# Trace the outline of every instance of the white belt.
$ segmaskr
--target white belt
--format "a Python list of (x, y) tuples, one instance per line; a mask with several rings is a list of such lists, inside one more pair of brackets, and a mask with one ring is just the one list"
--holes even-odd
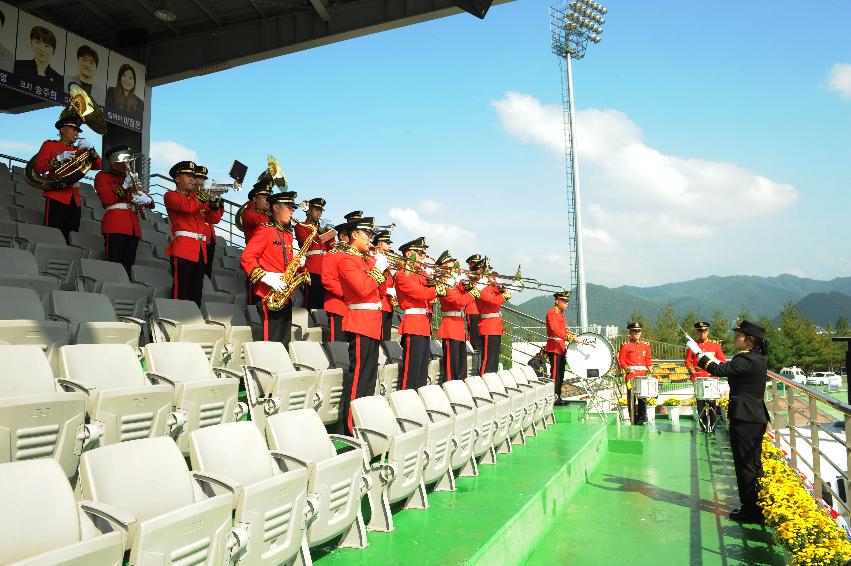
[(552, 336), (547, 336), (548, 340), (556, 340), (565, 341), (566, 339), (567, 338)]
[(106, 211), (115, 210), (129, 210), (131, 206), (127, 203), (115, 203), (117, 204), (113, 204), (106, 207)]
[(326, 252), (323, 250), (313, 250), (312, 251), (308, 251), (305, 255), (306, 257), (310, 256), (319, 255), (325, 255)]
[(412, 308), (408, 309), (405, 309), (403, 313), (405, 315), (426, 315), (428, 311), (427, 310), (426, 308)]
[(442, 313), (444, 317), (463, 317), (464, 313), (463, 311), (446, 311)]
[(500, 312), (496, 312), (494, 313), (488, 313), (480, 314), (480, 319), (498, 318), (502, 317)]
[(177, 230), (173, 235), (178, 236), (186, 237), (194, 239), (201, 241), (206, 241), (206, 236), (202, 234), (189, 231)]
[(381, 302), (376, 302), (374, 303), (365, 303), (351, 304), (347, 306), (349, 310), (381, 310)]
[(640, 366), (630, 366), (631, 370), (636, 371), (647, 371), (647, 367), (642, 365)]

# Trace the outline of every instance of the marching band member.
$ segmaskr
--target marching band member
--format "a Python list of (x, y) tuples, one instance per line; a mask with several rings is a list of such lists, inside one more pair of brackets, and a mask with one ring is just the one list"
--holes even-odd
[(110, 166), (110, 172), (101, 171), (95, 176), (94, 187), (105, 210), (102, 220), (102, 232), (104, 239), (106, 261), (121, 263), (130, 277), (132, 267), (135, 261), (138, 244), (141, 237), (140, 217), (144, 217), (143, 208), (153, 209), (153, 199), (134, 184), (134, 180), (127, 172), (125, 163), (117, 160), (119, 156), (132, 153), (130, 146), (116, 146), (105, 153)]
[[(55, 168), (57, 164), (74, 158), (78, 151), (92, 149), (91, 143), (79, 136), (83, 122), (82, 117), (69, 107), (63, 110), (55, 126), (59, 133), (59, 140), (45, 140), (34, 158), (34, 171), (42, 175)], [(69, 236), (71, 231), (79, 231), (81, 211), (79, 184), (76, 183), (69, 187), (52, 190), (46, 190), (42, 193), (45, 200), (44, 226), (58, 228), (62, 233), (67, 243), (70, 243)], [(91, 169), (102, 169), (102, 159), (97, 157)]]
[(257, 309), (263, 321), (263, 340), (268, 341), (277, 341), (288, 347), (291, 337), (292, 315), (292, 301), (288, 300), (281, 310), (270, 310), (264, 298), (271, 291), (282, 291), (286, 285), (281, 277), (294, 257), (294, 237), (291, 225), (292, 216), (296, 206), (297, 193), (289, 191), (273, 194), (267, 198), (271, 211), (271, 220), (257, 228), (253, 236), (244, 249), (240, 261), (242, 268), (248, 276), (258, 298)]
[[(476, 302), (472, 302), (466, 309), (466, 315), (469, 340), (474, 350), (481, 356), (482, 348), (482, 343), (481, 336), (478, 329), (480, 316)], [(473, 254), (466, 259), (469, 271), (475, 271), (474, 267), (482, 262), (482, 256), (479, 254)]]
[(374, 218), (361, 218), (349, 222), (346, 229), (350, 234), (350, 242), (345, 252), (338, 255), (338, 276), (347, 308), (347, 313), (343, 320), (343, 326), (349, 346), (349, 360), (351, 370), (344, 379), (340, 410), (340, 428), (342, 433), (352, 433), (352, 417), (350, 405), (355, 398), (374, 395), (378, 372), (378, 351), (381, 334), (381, 302), (379, 298), (379, 288), (385, 279), (383, 273), (388, 268), (388, 259), (379, 252), (374, 259), (369, 255), (374, 224)]
[(335, 226), (338, 241), (323, 259), (322, 274), (322, 279), (324, 290), (324, 303), (323, 307), (327, 314), (329, 323), (329, 341), (346, 341), (343, 332), (343, 320), (347, 312), (338, 275), (338, 264), (342, 254), (348, 249), (349, 239), (349, 222)]
[[(511, 297), (511, 292), (502, 288), (496, 282), (496, 273), (485, 275), (486, 281), (481, 281), (475, 285), (481, 296), (475, 300), (480, 317), (478, 329), (482, 342), (482, 364), (480, 370), (480, 375), (498, 370), (499, 359), (503, 327), (500, 306)], [(473, 264), (474, 271), (485, 271), (485, 260)]]
[(165, 253), (170, 256), (173, 279), (172, 298), (194, 301), (200, 309), (207, 256), (207, 239), (206, 226), (207, 194), (199, 192), (195, 179), (195, 163), (191, 161), (181, 161), (171, 167), (169, 174), (176, 184), (176, 189), (167, 191), (164, 196), (164, 204), (170, 220), (173, 239), (166, 248)]
[(242, 227), (246, 244), (250, 240), (257, 228), (270, 221), (270, 215), (268, 199), (272, 194), (271, 183), (266, 181), (258, 181), (248, 193), (248, 200), (250, 201), (242, 213)]
[(578, 342), (577, 335), (568, 330), (563, 312), (567, 309), (571, 291), (563, 291), (554, 294), (555, 305), (547, 312), (546, 321), (547, 340), (544, 350), (547, 354), (551, 369), (550, 378), (554, 381), (556, 400), (556, 405), (562, 405), (566, 404), (561, 397), (566, 361), (567, 342)]
[[(695, 322), (694, 327), (698, 333), (697, 344), (704, 353), (710, 353), (715, 356), (716, 360), (720, 363), (727, 362), (721, 346), (720, 342), (709, 339), (709, 329), (711, 325), (707, 322)], [(717, 402), (714, 400), (697, 400), (697, 410), (699, 415), (706, 411), (709, 417), (709, 427), (704, 423), (703, 419), (699, 419), (703, 432), (714, 432), (717, 415)], [(697, 366), (697, 356), (690, 350), (686, 350), (685, 365), (691, 376), (693, 382), (697, 379), (704, 379), (712, 377), (711, 374), (702, 368)]]
[(310, 284), (305, 286), (306, 297), (305, 308), (310, 309), (322, 309), (324, 305), (324, 288), (322, 282), (322, 275), (323, 257), (330, 249), (331, 245), (328, 241), (334, 236), (318, 226), (322, 216), (326, 202), (324, 198), (317, 197), (308, 201), (308, 207), (306, 221), (295, 226), (295, 234), (300, 246), (305, 242), (311, 232), (309, 225), (314, 225), (317, 229), (317, 234), (306, 253), (306, 267), (311, 275)]
[(354, 221), (352, 220), (361, 219), (363, 216), (363, 211), (357, 210), (349, 212), (345, 215), (344, 216), (344, 220), (345, 219), (347, 223)]
[(641, 335), (643, 327), (640, 322), (631, 322), (626, 325), (629, 332), (629, 340), (621, 345), (618, 356), (618, 361), (625, 378), (627, 391), (627, 403), (629, 408), (632, 424), (638, 425), (645, 424), (647, 419), (646, 410), (646, 404), (644, 399), (635, 397), (631, 383), (634, 378), (647, 376), (652, 363), (650, 348), (648, 343), (641, 341)]
[(404, 311), (399, 329), (403, 350), (403, 366), (400, 372), (398, 389), (416, 389), (427, 384), (430, 353), (429, 341), (431, 334), (431, 326), (428, 314), (428, 303), (437, 297), (446, 295), (446, 288), (441, 284), (429, 287), (426, 275), (418, 266), (424, 257), (427, 247), (424, 236), (400, 246), (399, 250), (407, 259), (406, 265), (397, 272), (394, 279), (399, 307)]
[[(448, 288), (446, 295), (439, 299), (441, 309), (443, 316), (437, 335), (442, 341), (443, 355), (443, 366), (441, 371), (445, 381), (467, 378), (467, 359), (466, 340), (467, 336), (464, 315), (464, 309), (474, 302), (476, 298), (480, 296), (478, 291), (475, 287), (467, 288), (461, 280), (460, 271), (456, 267), (449, 276), (446, 284)], [(450, 269), (457, 265), (457, 260), (446, 250), (438, 257), (436, 262), (437, 266)]]
[[(379, 292), (382, 305), (382, 324), (381, 341), (391, 340), (393, 315), (394, 307), (397, 303), (396, 296), (395, 284), (389, 267), (384, 270), (383, 274), (385, 281), (380, 285)], [(390, 231), (386, 230), (382, 230), (375, 233), (373, 240), (373, 244), (376, 254), (380, 253), (383, 254), (391, 250), (390, 245), (392, 244)]]
[(718, 377), (727, 377), (730, 387), (730, 394), (728, 411), (730, 440), (741, 506), (728, 515), (732, 520), (753, 523), (762, 523), (764, 518), (757, 501), (758, 481), (763, 472), (761, 460), (762, 442), (769, 419), (769, 414), (764, 402), (766, 382), (768, 344), (765, 338), (765, 329), (744, 319), (734, 330), (734, 346), (739, 350), (728, 363), (716, 363), (691, 339), (686, 347), (698, 357), (697, 366)]
[[(205, 275), (211, 278), (216, 245), (215, 224), (219, 223), (223, 217), (224, 209), (221, 200), (221, 195), (213, 196), (207, 193), (208, 201), (204, 211), (205, 221), (206, 248), (207, 254), (205, 265)], [(205, 193), (204, 184), (208, 177), (208, 171), (207, 167), (200, 165), (196, 165), (194, 177), (198, 193)]]

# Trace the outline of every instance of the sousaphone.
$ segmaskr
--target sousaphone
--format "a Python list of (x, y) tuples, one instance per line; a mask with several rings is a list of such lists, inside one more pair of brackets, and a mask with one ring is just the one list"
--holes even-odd
[[(272, 155), (268, 155), (267, 160), (267, 168), (258, 176), (257, 183), (264, 182), (271, 188), (272, 185), (278, 187), (280, 191), (285, 191), (288, 187), (288, 182), (282, 167), (276, 158)], [(235, 215), (235, 225), (239, 230), (244, 232), (243, 223), (243, 215), (248, 206), (251, 201), (247, 201), (240, 206)]]

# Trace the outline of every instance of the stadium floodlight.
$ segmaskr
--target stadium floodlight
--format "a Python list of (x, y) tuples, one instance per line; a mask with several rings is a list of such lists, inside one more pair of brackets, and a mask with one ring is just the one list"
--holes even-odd
[(562, 93), (565, 145), (566, 182), (568, 238), (567, 253), (571, 266), (569, 286), (576, 290), (567, 315), (572, 325), (581, 332), (588, 331), (587, 301), (582, 240), (582, 225), (576, 135), (574, 125), (574, 104), (572, 70), (572, 61), (584, 58), (588, 43), (600, 44), (607, 9), (595, 0), (561, 0), (551, 6), (551, 28), (552, 50), (559, 57), (562, 74)]
[(156, 18), (164, 22), (172, 22), (177, 19), (177, 15), (173, 9), (170, 0), (161, 0), (157, 7), (153, 13)]

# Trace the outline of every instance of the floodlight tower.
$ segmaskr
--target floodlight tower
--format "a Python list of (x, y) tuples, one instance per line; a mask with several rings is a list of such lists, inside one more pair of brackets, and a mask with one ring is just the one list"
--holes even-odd
[(568, 255), (571, 263), (570, 286), (576, 289), (576, 297), (570, 302), (575, 311), (568, 316), (582, 332), (588, 330), (587, 301), (582, 240), (582, 227), (580, 201), (579, 170), (576, 152), (576, 139), (574, 121), (574, 93), (572, 77), (572, 60), (583, 59), (589, 43), (599, 43), (607, 9), (594, 0), (563, 0), (551, 5), (550, 15), (552, 52), (559, 57), (561, 71), (565, 145), (566, 194), (568, 203)]

